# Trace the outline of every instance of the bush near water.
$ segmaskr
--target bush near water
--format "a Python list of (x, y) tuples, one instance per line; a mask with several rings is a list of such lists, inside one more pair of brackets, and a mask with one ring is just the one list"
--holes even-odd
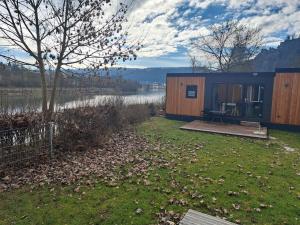
[[(129, 128), (138, 123), (140, 123), (157, 114), (159, 106), (152, 103), (146, 104), (125, 105), (122, 98), (117, 98), (108, 99), (105, 104), (93, 106), (85, 106), (69, 109), (65, 109), (55, 113), (54, 117), (55, 131), (55, 136), (54, 141), (56, 150), (63, 151), (72, 151), (88, 149), (88, 148), (102, 145), (112, 134)], [(41, 113), (37, 112), (29, 112), (31, 113), (15, 114), (4, 114), (0, 115), (0, 131), (15, 130), (21, 129), (23, 131), (19, 134), (31, 135), (31, 132), (38, 132), (39, 128), (44, 126)], [(19, 135), (15, 131), (14, 135)]]

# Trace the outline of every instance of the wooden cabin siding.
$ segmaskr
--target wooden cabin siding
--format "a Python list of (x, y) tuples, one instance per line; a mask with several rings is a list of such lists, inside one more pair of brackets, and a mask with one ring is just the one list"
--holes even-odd
[[(200, 116), (203, 114), (204, 106), (205, 81), (205, 77), (167, 77), (167, 84), (166, 107), (166, 113), (169, 114), (175, 115), (196, 116)], [(186, 87), (189, 85), (197, 85), (197, 98), (186, 98)]]
[(275, 77), (274, 83), (272, 103), (272, 111), (271, 122), (275, 124), (298, 125), (300, 125), (300, 73), (277, 73)]

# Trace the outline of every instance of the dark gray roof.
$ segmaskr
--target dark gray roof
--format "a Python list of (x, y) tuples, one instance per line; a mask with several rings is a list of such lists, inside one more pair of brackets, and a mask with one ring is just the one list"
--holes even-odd
[(276, 72), (281, 73), (300, 73), (300, 68), (278, 68), (277, 67)]
[(169, 73), (168, 72), (167, 77), (198, 77), (217, 76), (275, 76), (276, 73), (299, 73), (300, 76), (300, 68), (277, 68), (275, 72), (218, 72), (200, 73)]

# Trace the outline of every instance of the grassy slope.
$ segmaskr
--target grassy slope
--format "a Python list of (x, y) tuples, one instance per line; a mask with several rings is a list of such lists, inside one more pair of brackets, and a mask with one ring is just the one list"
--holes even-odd
[[(151, 185), (144, 185), (140, 178), (135, 177), (123, 182), (117, 187), (108, 187), (100, 182), (93, 188), (84, 186), (81, 191), (86, 193), (74, 193), (74, 187), (45, 187), (29, 192), (27, 188), (9, 193), (0, 193), (0, 224), (127, 224), (156, 224), (157, 220), (155, 214), (159, 212), (161, 207), (183, 213), (192, 208), (213, 215), (225, 216), (232, 221), (240, 220), (242, 224), (298, 224), (300, 220), (300, 200), (298, 196), (300, 192), (300, 176), (295, 174), (300, 173), (300, 151), (287, 153), (283, 149), (282, 144), (287, 144), (291, 147), (300, 149), (300, 134), (295, 134), (284, 132), (274, 131), (270, 134), (278, 139), (271, 142), (184, 131), (178, 129), (182, 123), (161, 118), (156, 118), (140, 126), (138, 131), (152, 142), (161, 144), (160, 151), (156, 152), (157, 157), (167, 159), (170, 163), (163, 168), (154, 165), (146, 178), (151, 181)], [(171, 197), (186, 201), (187, 205), (169, 204)], [(137, 208), (142, 208), (143, 212), (137, 216), (135, 212)], [(236, 196), (227, 195), (229, 191), (240, 193)], [(259, 205), (261, 204), (267, 205), (267, 209)], [(257, 212), (255, 208), (260, 208), (262, 212)], [(233, 204), (241, 209), (234, 209)]]

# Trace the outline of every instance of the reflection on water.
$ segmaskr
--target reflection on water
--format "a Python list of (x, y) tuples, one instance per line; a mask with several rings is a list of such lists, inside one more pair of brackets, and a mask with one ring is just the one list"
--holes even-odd
[(121, 97), (125, 104), (136, 104), (153, 103), (157, 103), (162, 102), (165, 95), (165, 92), (151, 92), (147, 93), (132, 95), (125, 95), (121, 96), (109, 95), (98, 95), (91, 97), (93, 98), (88, 98), (81, 100), (77, 100), (69, 102), (67, 102), (63, 104), (58, 106), (60, 108), (71, 108), (88, 105), (90, 106), (94, 106), (100, 104), (105, 104), (108, 100)]
[[(81, 107), (82, 106), (94, 106), (99, 104), (103, 104), (109, 100), (115, 98), (119, 98), (121, 97), (125, 104), (136, 104), (153, 103), (157, 103), (162, 102), (165, 95), (165, 91), (158, 91), (154, 92), (140, 93), (132, 95), (123, 95), (119, 96), (113, 95), (99, 95), (89, 96), (91, 95), (84, 96), (80, 94), (68, 95), (60, 95), (57, 97), (56, 110), (60, 109)], [(20, 95), (18, 96), (0, 96), (0, 106), (1, 108), (0, 113), (16, 113), (30, 111), (41, 111), (41, 106), (42, 100), (40, 96), (36, 95), (24, 96)]]

